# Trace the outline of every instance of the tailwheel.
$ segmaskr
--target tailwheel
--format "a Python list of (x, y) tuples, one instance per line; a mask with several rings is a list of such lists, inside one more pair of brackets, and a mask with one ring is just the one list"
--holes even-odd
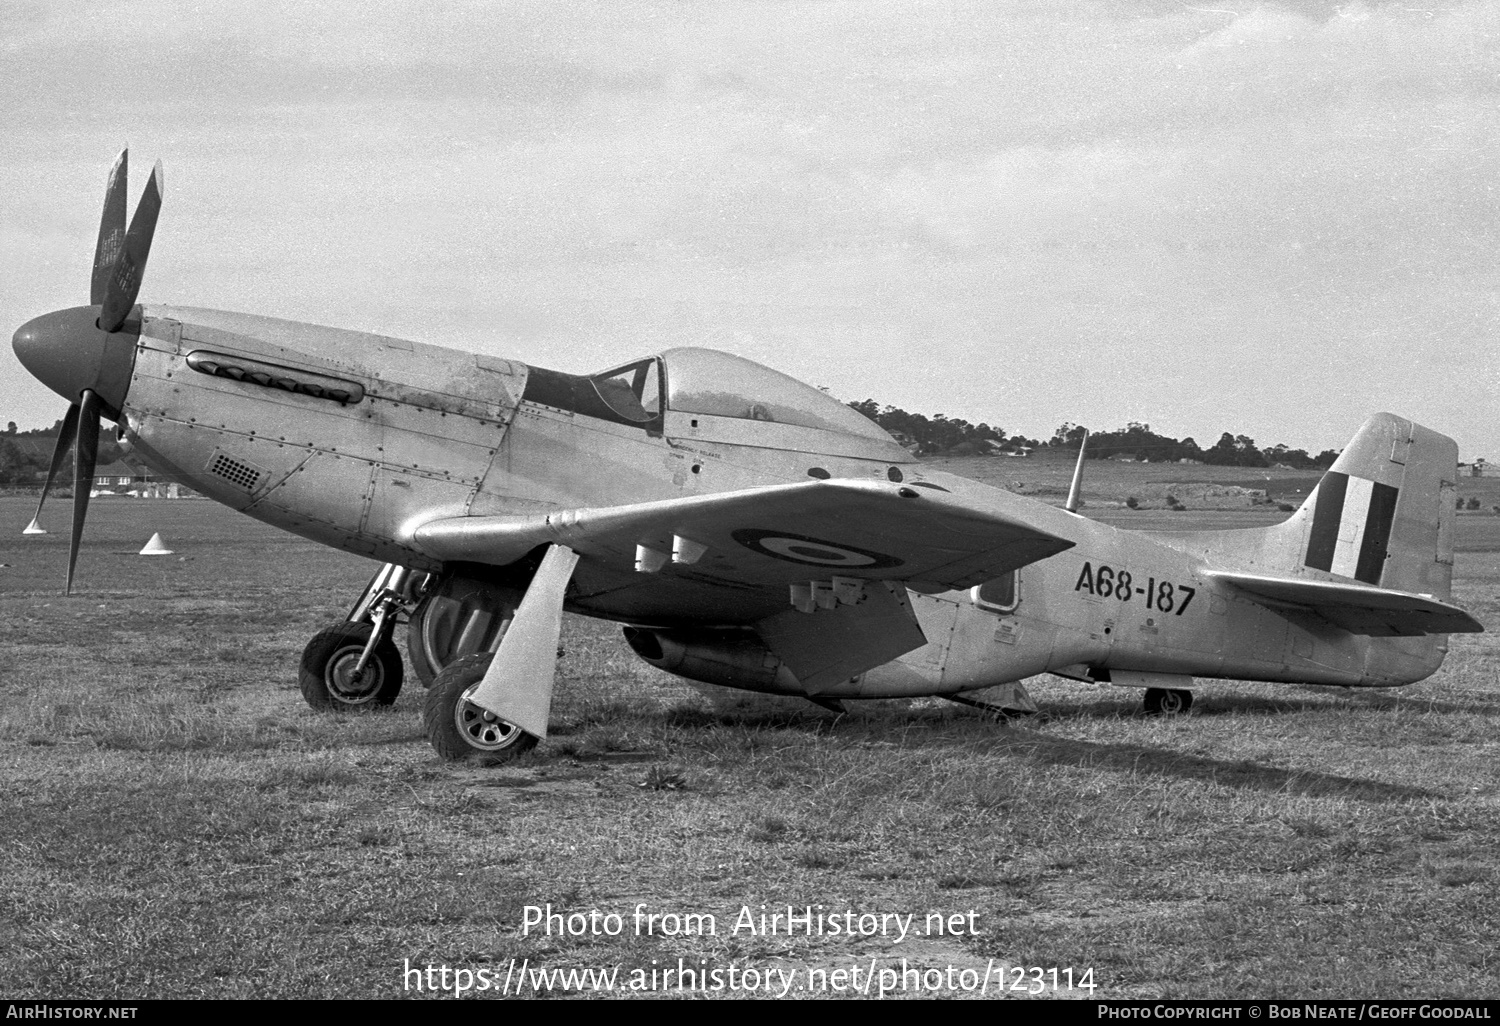
[(423, 714), (424, 724), (429, 741), (442, 758), (452, 761), (472, 759), (482, 765), (494, 765), (512, 760), (535, 747), (539, 739), (469, 701), (469, 696), (479, 686), (493, 657), (492, 653), (478, 653), (460, 657), (439, 672), (426, 694)]
[(403, 683), (404, 671), (399, 651), (389, 637), (378, 641), (365, 659), (365, 653), (375, 629), (371, 623), (344, 622), (323, 630), (313, 637), (304, 650), (300, 666), (299, 682), (302, 695), (312, 708), (322, 710), (350, 710), (389, 705), (395, 701)]
[(1193, 702), (1193, 695), (1190, 690), (1178, 689), (1147, 688), (1144, 695), (1144, 709), (1148, 715), (1161, 716), (1173, 716), (1184, 715), (1191, 709)]

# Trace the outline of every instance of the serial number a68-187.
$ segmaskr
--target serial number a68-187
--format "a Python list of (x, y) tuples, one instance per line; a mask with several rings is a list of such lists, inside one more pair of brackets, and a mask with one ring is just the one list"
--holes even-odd
[(1100, 599), (1114, 599), (1124, 603), (1142, 599), (1147, 609), (1179, 616), (1186, 612), (1196, 593), (1196, 588), (1152, 576), (1136, 577), (1128, 570), (1085, 562), (1075, 585), (1075, 591), (1082, 591)]

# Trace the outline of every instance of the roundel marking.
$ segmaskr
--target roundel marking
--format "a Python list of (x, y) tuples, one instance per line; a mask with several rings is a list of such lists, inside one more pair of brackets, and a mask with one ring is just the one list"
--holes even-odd
[(816, 547), (785, 537), (767, 536), (759, 539), (759, 546), (762, 550), (796, 561), (835, 566), (868, 566), (875, 562), (876, 557), (841, 548)]
[(884, 569), (902, 565), (902, 560), (892, 556), (806, 536), (762, 529), (742, 529), (732, 532), (733, 539), (745, 547), (771, 557), (801, 564), (833, 568), (864, 569)]

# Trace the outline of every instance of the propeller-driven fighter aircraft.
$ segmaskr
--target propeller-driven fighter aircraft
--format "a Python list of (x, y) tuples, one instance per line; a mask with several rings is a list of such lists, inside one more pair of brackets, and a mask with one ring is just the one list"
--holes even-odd
[(633, 650), (649, 663), (694, 680), (833, 703), (846, 699), (938, 695), (960, 699), (1040, 673), (1144, 688), (1148, 710), (1185, 710), (1196, 677), (1383, 687), (1421, 681), (1441, 665), (1449, 634), (1484, 629), (1450, 600), (1457, 454), (1453, 440), (1388, 413), (1371, 417), (1292, 518), (1268, 529), (1144, 534), (1114, 529), (1065, 510), (926, 468), (874, 423), (818, 390), (732, 354), (679, 347), (585, 376), (373, 334), (199, 308), (136, 304), (164, 187), (159, 163), (126, 231), (126, 153), (110, 174), (88, 305), (41, 315), (15, 331), (14, 350), (28, 370), (70, 402), (47, 485), (76, 441), (68, 588), (72, 583), (103, 416), (154, 469), (230, 507), (281, 528), (384, 564), (344, 621), (315, 635), (301, 660), (301, 691), (314, 708), (390, 704), (403, 682), (403, 665), (391, 632), (404, 617), (412, 668), (426, 686), (426, 734), (443, 757), (504, 761), (546, 736), (563, 611), (619, 621)]

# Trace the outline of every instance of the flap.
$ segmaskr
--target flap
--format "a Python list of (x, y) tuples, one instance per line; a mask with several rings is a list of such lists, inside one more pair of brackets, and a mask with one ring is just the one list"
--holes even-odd
[(756, 623), (757, 633), (812, 695), (890, 661), (928, 642), (911, 608), (905, 589), (896, 583), (884, 582), (865, 585), (857, 601), (830, 609), (819, 607), (810, 612), (789, 610)]
[(1354, 634), (1373, 636), (1407, 636), (1481, 632), (1485, 629), (1466, 610), (1428, 595), (1337, 582), (1274, 577), (1215, 570), (1206, 573), (1210, 579), (1229, 583), (1270, 604), (1280, 604), (1310, 608), (1337, 626)]

